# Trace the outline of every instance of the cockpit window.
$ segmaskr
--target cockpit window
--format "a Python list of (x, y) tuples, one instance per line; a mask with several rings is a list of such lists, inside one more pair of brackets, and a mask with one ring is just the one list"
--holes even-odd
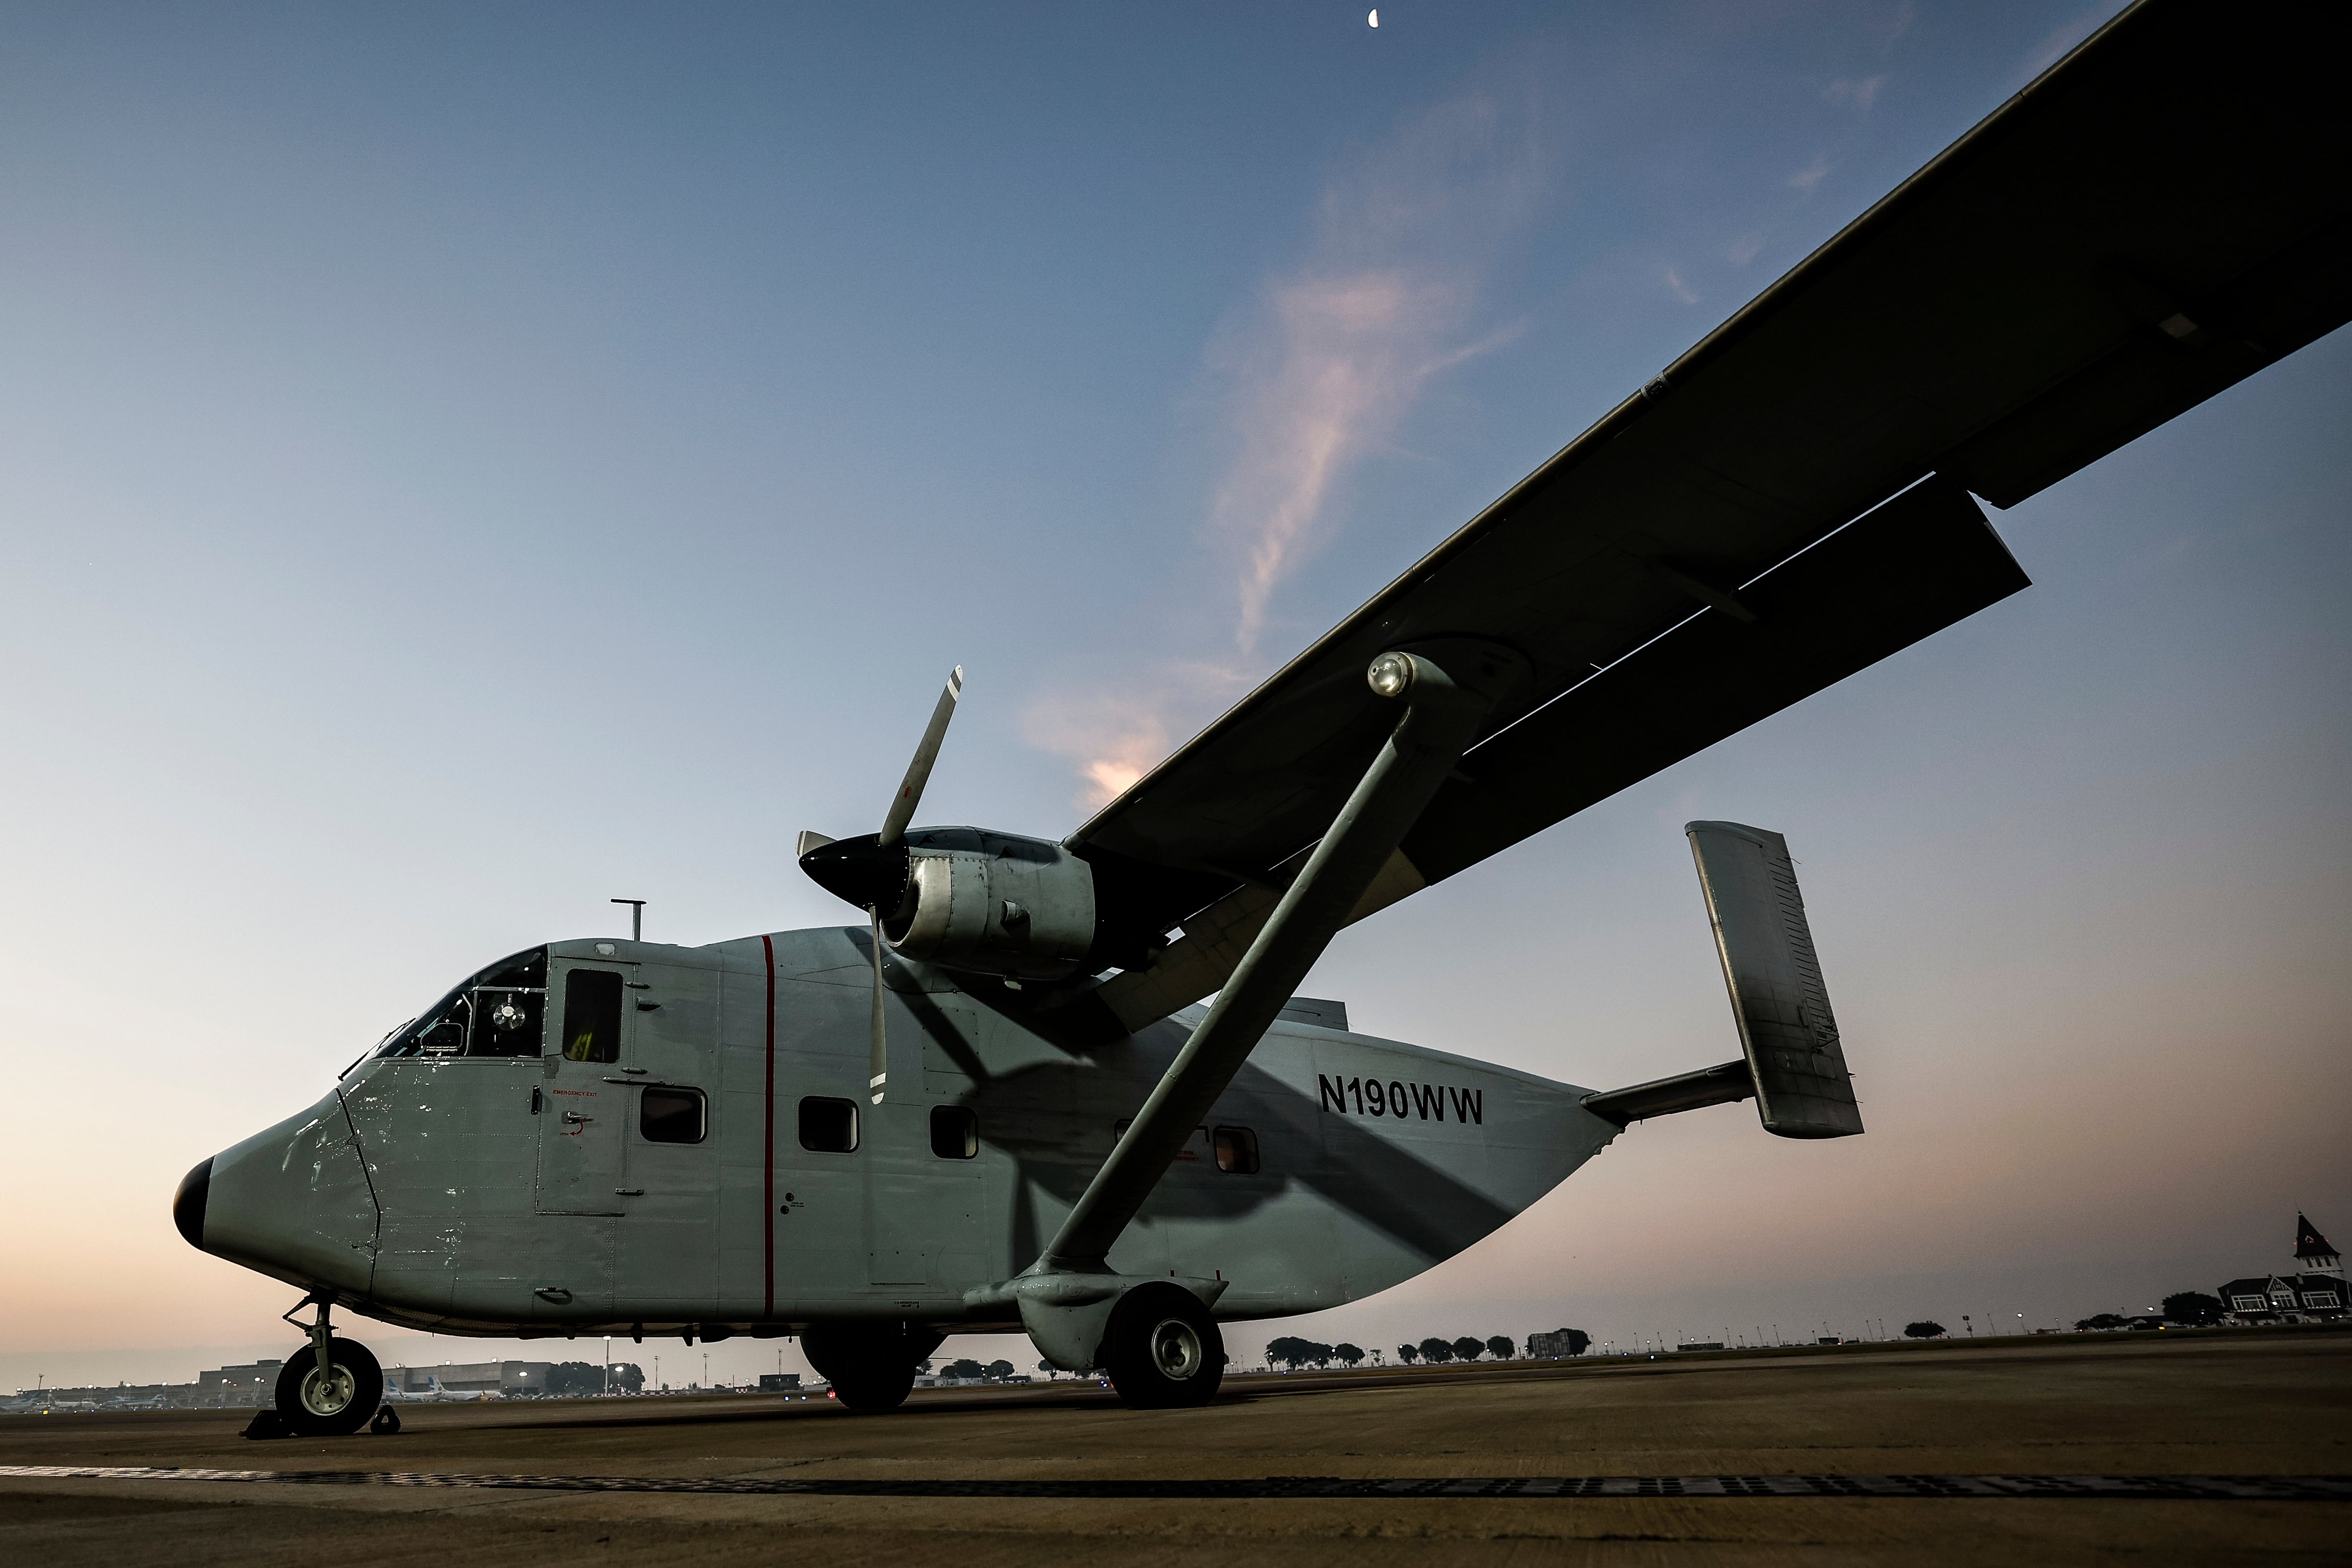
[(373, 1054), (379, 1058), (417, 1057), (439, 1058), (536, 1057), (541, 1053), (549, 951), (543, 946), (513, 955), (476, 973), (413, 1022), (394, 1033)]

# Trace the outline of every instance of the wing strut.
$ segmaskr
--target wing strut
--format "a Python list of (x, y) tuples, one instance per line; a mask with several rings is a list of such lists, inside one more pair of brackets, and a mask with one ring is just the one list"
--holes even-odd
[(1429, 655), (1391, 650), (1371, 661), (1367, 677), (1375, 693), (1404, 703), (1403, 716), (1190, 1037), (1029, 1275), (1106, 1273), (1106, 1255), (1386, 863), (1460, 756), (1479, 733), (1486, 715), (1528, 668), (1520, 656), (1493, 645), (1454, 641), (1441, 650), (1463, 678), (1457, 681)]

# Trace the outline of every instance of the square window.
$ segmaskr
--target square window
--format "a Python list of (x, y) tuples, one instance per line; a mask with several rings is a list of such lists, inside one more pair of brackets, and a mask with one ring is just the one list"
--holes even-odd
[(618, 1062), (624, 983), (620, 973), (577, 968), (567, 974), (562, 1039), (562, 1057), (574, 1061), (605, 1063)]
[(935, 1156), (945, 1159), (968, 1160), (976, 1157), (979, 1147), (976, 1113), (965, 1107), (942, 1105), (932, 1107), (929, 1115), (930, 1148)]
[(856, 1102), (845, 1099), (811, 1097), (801, 1100), (799, 1109), (799, 1139), (803, 1148), (815, 1152), (846, 1152), (855, 1151), (858, 1143), (858, 1118)]
[(1218, 1168), (1225, 1173), (1247, 1174), (1257, 1173), (1261, 1168), (1258, 1145), (1253, 1130), (1237, 1127), (1217, 1127), (1214, 1131), (1214, 1151)]
[(648, 1086), (643, 1090), (640, 1106), (641, 1135), (649, 1142), (692, 1144), (703, 1142), (707, 1131), (706, 1098), (700, 1089), (663, 1086)]

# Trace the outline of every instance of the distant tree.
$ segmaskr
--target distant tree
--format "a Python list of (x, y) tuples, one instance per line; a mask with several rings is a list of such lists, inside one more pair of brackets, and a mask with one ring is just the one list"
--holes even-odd
[(603, 1364), (574, 1361), (557, 1363), (551, 1367), (547, 1376), (547, 1387), (550, 1394), (564, 1397), (590, 1397), (602, 1394), (605, 1387), (605, 1370)]
[(1465, 1335), (1451, 1342), (1451, 1348), (1458, 1358), (1465, 1362), (1475, 1362), (1486, 1350), (1486, 1343), (1474, 1337)]
[(1283, 1336), (1271, 1341), (1266, 1347), (1266, 1357), (1270, 1364), (1281, 1364), (1294, 1371), (1316, 1360), (1315, 1352), (1319, 1348), (1325, 1348), (1328, 1360), (1328, 1347), (1318, 1347), (1312, 1342), (1295, 1336)]
[(2165, 1320), (2175, 1323), (2196, 1326), (2214, 1324), (2219, 1321), (2224, 1312), (2223, 1304), (2218, 1298), (2200, 1292), (2189, 1291), (2167, 1296), (2162, 1300), (2161, 1310)]
[(1037, 1365), (1037, 1371), (1045, 1374), (1050, 1381), (1057, 1375), (1058, 1370), (1049, 1362), (1041, 1361)]
[(998, 1360), (989, 1363), (985, 1370), (985, 1374), (992, 1379), (1004, 1379), (1014, 1375), (1015, 1369), (1013, 1363), (1005, 1360)]
[(1341, 1342), (1333, 1348), (1333, 1357), (1352, 1368), (1363, 1361), (1367, 1353), (1363, 1349), (1349, 1342)]
[(1490, 1338), (1485, 1342), (1485, 1348), (1491, 1356), (1497, 1361), (1508, 1361), (1516, 1359), (1517, 1350), (1514, 1341), (1510, 1337), (1498, 1335)]
[(975, 1360), (964, 1358), (950, 1362), (944, 1370), (944, 1374), (951, 1378), (972, 1380), (980, 1379), (987, 1375), (987, 1369)]
[(1442, 1363), (1450, 1362), (1455, 1357), (1452, 1343), (1441, 1338), (1433, 1336), (1419, 1342), (1418, 1349), (1424, 1361), (1433, 1363)]
[(633, 1394), (642, 1393), (645, 1382), (645, 1374), (641, 1367), (635, 1363), (614, 1363), (611, 1369), (612, 1386), (614, 1390)]
[(1939, 1323), (1930, 1321), (1923, 1321), (1907, 1323), (1903, 1331), (1905, 1337), (1916, 1340), (1923, 1340), (1945, 1336), (1948, 1331)]
[(1567, 1330), (1569, 1353), (1573, 1356), (1580, 1356), (1586, 1352), (1591, 1343), (1591, 1336), (1582, 1330)]
[(1420, 1352), (1416, 1346), (1408, 1343), (1398, 1345), (1396, 1352), (1401, 1363), (1411, 1365), (1419, 1359)]
[(2128, 1326), (2129, 1319), (2112, 1313), (2099, 1313), (2075, 1322), (2074, 1327), (2078, 1331), (2086, 1331), (2121, 1330)]

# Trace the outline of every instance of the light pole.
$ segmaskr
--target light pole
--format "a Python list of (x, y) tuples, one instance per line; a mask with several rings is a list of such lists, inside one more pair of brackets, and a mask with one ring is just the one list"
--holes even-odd
[(603, 1394), (608, 1397), (611, 1392), (611, 1369), (610, 1335), (604, 1336)]

